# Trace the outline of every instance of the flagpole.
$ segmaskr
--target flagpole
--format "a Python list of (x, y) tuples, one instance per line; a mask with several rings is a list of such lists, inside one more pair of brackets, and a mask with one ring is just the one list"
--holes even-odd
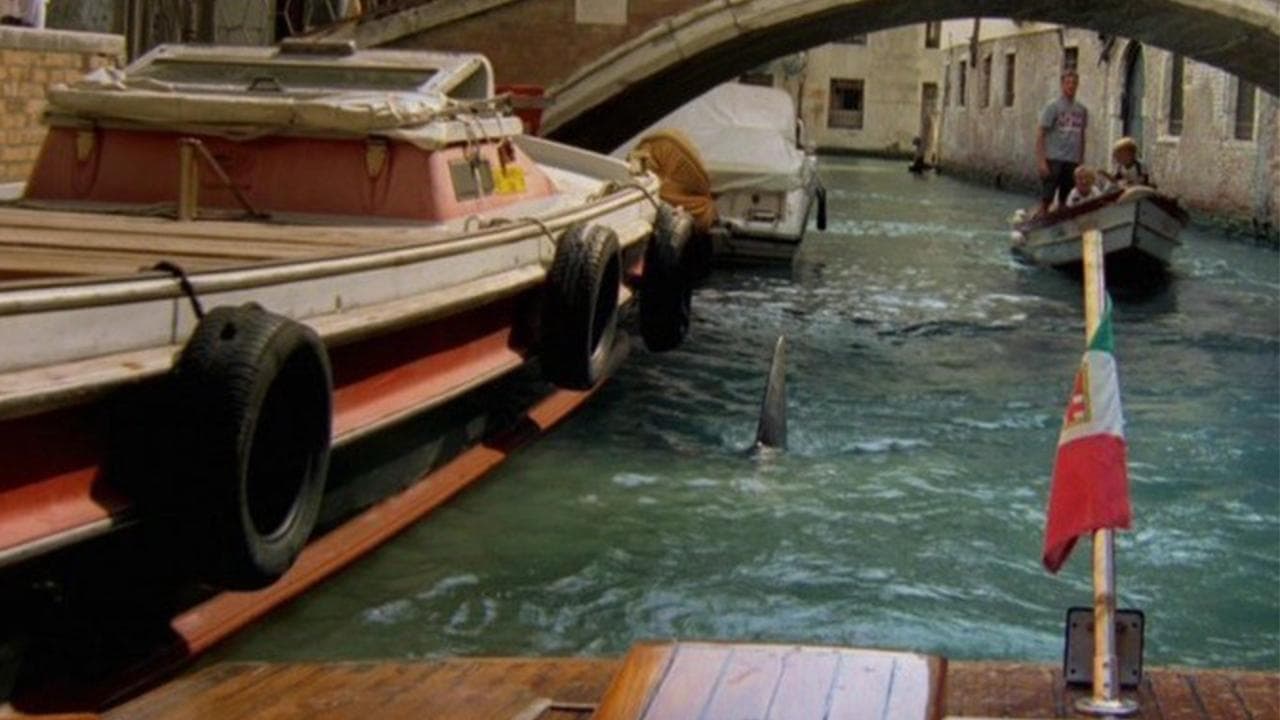
[[(1115, 638), (1115, 587), (1114, 532), (1110, 527), (1094, 530), (1092, 538), (1094, 601), (1094, 652), (1091, 696), (1077, 701), (1076, 710), (1087, 714), (1105, 716), (1128, 716), (1136, 713), (1139, 705), (1133, 700), (1120, 698)], [(1083, 236), (1083, 272), (1086, 348), (1100, 324), (1106, 301), (1105, 276), (1101, 231), (1087, 228)]]

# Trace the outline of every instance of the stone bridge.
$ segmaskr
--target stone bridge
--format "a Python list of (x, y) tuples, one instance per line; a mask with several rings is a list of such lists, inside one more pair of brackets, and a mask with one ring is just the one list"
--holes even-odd
[(598, 150), (611, 149), (679, 105), (711, 87), (774, 58), (854, 34), (931, 21), (978, 16), (1058, 23), (1136, 39), (1209, 64), (1253, 82), (1272, 95), (1280, 94), (1280, 0), (984, 0), (489, 0), (438, 0), (341, 30), (362, 44), (482, 51), (494, 62), (500, 83), (534, 83), (548, 87), (553, 100), (544, 117), (543, 133)]

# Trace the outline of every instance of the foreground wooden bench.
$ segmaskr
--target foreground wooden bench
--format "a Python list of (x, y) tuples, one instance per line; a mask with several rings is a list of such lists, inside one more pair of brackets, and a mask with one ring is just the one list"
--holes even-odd
[(633, 646), (605, 693), (594, 717), (598, 720), (668, 720), (704, 718), (764, 718), (781, 720), (867, 718), (890, 720), (930, 720), (940, 717), (942, 682), (945, 675), (945, 659), (912, 653), (844, 648), (789, 645), (708, 643), (650, 643)]
[[(107, 720), (475, 720), (587, 720), (591, 715), (645, 710), (660, 677), (655, 668), (669, 676), (674, 644), (639, 646), (624, 659), (612, 658), (454, 658), (432, 661), (309, 663), (223, 663), (202, 668), (108, 712)], [(1139, 689), (1124, 693), (1140, 702), (1139, 718), (1150, 720), (1280, 720), (1280, 673), (1192, 668), (1152, 668), (1145, 675)], [(1088, 694), (1088, 688), (1065, 686), (1060, 668), (1051, 665), (1001, 662), (952, 661), (945, 664), (945, 697), (941, 711), (951, 718), (1017, 718), (1021, 720), (1080, 717), (1072, 709), (1076, 699)], [(768, 715), (756, 709), (740, 716), (705, 714), (710, 719), (794, 717), (805, 705), (775, 701)], [(724, 674), (725, 684), (736, 692), (758, 674)], [(895, 696), (901, 691), (902, 669), (914, 663), (900, 663), (894, 676)], [(936, 683), (942, 683), (942, 661), (924, 658), (934, 669)], [(858, 708), (855, 717), (879, 717), (873, 705)], [(850, 650), (861, 657), (901, 654)], [(0, 704), (0, 720), (11, 717), (15, 710)], [(832, 648), (802, 648), (807, 652), (833, 652)], [(782, 651), (795, 646), (765, 646), (753, 646)], [(788, 675), (797, 670), (796, 663), (787, 663)], [(698, 711), (678, 708), (686, 717)]]

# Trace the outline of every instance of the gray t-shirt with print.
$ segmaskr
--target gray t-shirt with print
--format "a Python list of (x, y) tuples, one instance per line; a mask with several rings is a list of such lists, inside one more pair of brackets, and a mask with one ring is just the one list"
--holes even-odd
[(1087, 123), (1088, 111), (1082, 104), (1060, 96), (1045, 106), (1040, 118), (1040, 126), (1046, 130), (1045, 146), (1047, 159), (1077, 163), (1082, 161), (1081, 153), (1083, 137)]

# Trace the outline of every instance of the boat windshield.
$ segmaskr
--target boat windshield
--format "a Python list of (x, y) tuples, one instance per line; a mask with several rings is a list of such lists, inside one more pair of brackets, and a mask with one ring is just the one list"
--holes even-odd
[(361, 90), (415, 92), (426, 85), (436, 73), (435, 69), (421, 67), (411, 68), (387, 66), (361, 66), (326, 63), (247, 60), (223, 60), (213, 61), (188, 58), (160, 57), (143, 66), (130, 71), (130, 75), (161, 81), (187, 91), (205, 91), (248, 90), (270, 92), (311, 92), (329, 90)]

